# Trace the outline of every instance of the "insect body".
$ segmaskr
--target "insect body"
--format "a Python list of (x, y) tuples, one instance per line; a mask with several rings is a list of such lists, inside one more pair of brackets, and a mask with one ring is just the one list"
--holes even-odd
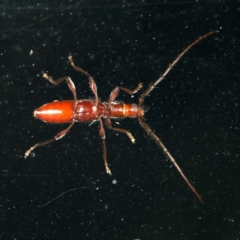
[(50, 76), (43, 72), (43, 77), (55, 85), (57, 85), (63, 81), (66, 80), (69, 87), (73, 94), (74, 100), (66, 101), (55, 101), (44, 105), (34, 111), (34, 116), (47, 123), (71, 123), (68, 127), (60, 132), (53, 138), (43, 142), (40, 142), (31, 147), (25, 154), (25, 158), (37, 147), (45, 145), (64, 137), (71, 128), (75, 122), (88, 122), (99, 121), (100, 125), (99, 131), (103, 144), (103, 156), (106, 172), (111, 175), (111, 171), (108, 165), (107, 158), (107, 153), (105, 139), (105, 133), (102, 120), (104, 117), (106, 126), (115, 131), (125, 133), (134, 144), (135, 140), (131, 133), (125, 129), (112, 127), (110, 118), (124, 118), (126, 117), (137, 118), (140, 124), (150, 136), (154, 139), (177, 169), (180, 174), (202, 204), (203, 202), (201, 197), (186, 177), (177, 163), (162, 142), (152, 131), (149, 126), (143, 120), (144, 112), (142, 105), (146, 96), (155, 88), (158, 83), (162, 81), (172, 68), (191, 47), (203, 39), (218, 31), (211, 31), (193, 42), (173, 61), (159, 79), (144, 92), (141, 96), (138, 104), (127, 104), (114, 102), (120, 89), (130, 94), (133, 94), (137, 92), (142, 88), (142, 84), (140, 84), (133, 90), (122, 87), (115, 88), (111, 93), (108, 102), (100, 102), (98, 98), (97, 87), (93, 78), (90, 74), (74, 64), (71, 53), (68, 58), (70, 63), (75, 70), (80, 72), (88, 77), (91, 90), (94, 94), (95, 98), (94, 100), (84, 99), (86, 100), (78, 100), (77, 97), (75, 86), (70, 77), (63, 77), (57, 80), (53, 80)]
[(111, 117), (112, 118), (135, 117), (144, 116), (144, 109), (135, 104), (109, 103), (103, 102), (105, 103), (98, 102), (97, 107), (95, 100), (78, 100), (76, 101), (72, 100), (69, 101), (57, 101), (50, 103), (44, 105), (38, 109), (34, 111), (34, 116), (39, 119), (46, 122), (51, 123), (68, 123), (73, 121), (76, 122), (90, 122), (98, 120), (100, 117), (107, 118)]

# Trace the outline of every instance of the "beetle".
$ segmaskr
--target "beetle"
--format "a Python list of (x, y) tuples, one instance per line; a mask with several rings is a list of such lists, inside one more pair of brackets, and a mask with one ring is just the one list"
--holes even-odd
[(142, 105), (146, 96), (161, 82), (186, 52), (193, 46), (203, 39), (219, 31), (212, 31), (197, 39), (185, 48), (169, 66), (161, 76), (150, 87), (146, 89), (140, 97), (138, 104), (134, 104), (118, 103), (114, 101), (118, 95), (120, 89), (129, 94), (134, 94), (139, 91), (142, 87), (141, 83), (133, 90), (123, 87), (116, 87), (111, 93), (108, 102), (101, 102), (98, 97), (96, 84), (94, 78), (87, 72), (81, 68), (75, 65), (72, 55), (69, 54), (68, 59), (73, 69), (83, 74), (89, 78), (89, 85), (95, 97), (94, 99), (88, 99), (78, 100), (77, 98), (76, 89), (74, 84), (70, 77), (66, 76), (56, 80), (53, 80), (47, 73), (42, 72), (44, 78), (53, 84), (56, 85), (66, 80), (69, 88), (73, 95), (74, 100), (55, 101), (44, 105), (34, 111), (34, 117), (35, 117), (47, 123), (56, 123), (54, 124), (70, 123), (70, 125), (65, 129), (61, 131), (53, 138), (42, 142), (37, 143), (25, 152), (25, 157), (26, 159), (29, 155), (36, 147), (43, 146), (59, 139), (65, 136), (76, 122), (89, 122), (98, 121), (100, 125), (99, 132), (103, 145), (103, 155), (104, 163), (107, 174), (112, 174), (107, 161), (107, 152), (105, 138), (105, 133), (102, 120), (104, 117), (106, 126), (111, 129), (118, 132), (125, 133), (134, 144), (135, 140), (131, 133), (125, 129), (121, 128), (112, 127), (111, 118), (122, 118), (129, 117), (138, 119), (139, 123), (148, 134), (153, 138), (177, 169), (180, 174), (187, 184), (197, 197), (202, 204), (203, 201), (200, 195), (189, 181), (173, 157), (159, 138), (150, 128), (145, 122), (143, 118), (144, 114), (144, 109)]

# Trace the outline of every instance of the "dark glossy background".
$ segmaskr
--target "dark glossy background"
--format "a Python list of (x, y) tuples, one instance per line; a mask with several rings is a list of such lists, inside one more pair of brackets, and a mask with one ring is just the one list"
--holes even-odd
[[(3, 1), (0, 5), (0, 114), (0, 239), (122, 239), (129, 240), (162, 239), (227, 239), (231, 240), (240, 239), (240, 160), (239, 149), (240, 39), (240, 2), (208, 1), (204, 3), (189, 1), (103, 1)], [(68, 53), (72, 52), (76, 63), (93, 75), (97, 84), (99, 96), (103, 101), (107, 101), (110, 93), (116, 86), (135, 87), (142, 81), (146, 89), (188, 44), (211, 30), (221, 31), (205, 39), (189, 51), (156, 89), (146, 98), (145, 105), (148, 110), (144, 119), (162, 140), (205, 201), (202, 206), (161, 150), (139, 125), (137, 120), (129, 119), (118, 121), (121, 127), (129, 130), (136, 137), (136, 144), (132, 144), (126, 136), (106, 129), (108, 157), (109, 164), (113, 173), (112, 178), (105, 173), (102, 156), (102, 144), (98, 133), (99, 124), (76, 124), (67, 136), (59, 141), (37, 149), (27, 159), (23, 158), (24, 152), (35, 143), (52, 137), (67, 126), (46, 124), (32, 117), (33, 110), (45, 103), (58, 99), (72, 99), (72, 95), (65, 82), (55, 87), (41, 77), (41, 71), (46, 70), (54, 79), (66, 75), (72, 76), (77, 88), (78, 98), (93, 98), (87, 78), (71, 68), (67, 59)], [(132, 97), (120, 91), (118, 100), (126, 102), (138, 102), (139, 93)]]

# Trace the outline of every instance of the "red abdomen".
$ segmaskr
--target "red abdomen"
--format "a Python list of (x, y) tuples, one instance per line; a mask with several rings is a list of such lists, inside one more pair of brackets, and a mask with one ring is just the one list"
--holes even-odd
[(52, 123), (67, 123), (72, 122), (74, 115), (74, 105), (75, 101), (71, 100), (69, 101), (57, 101), (45, 104), (36, 110), (34, 112), (34, 116), (39, 119), (45, 122)]

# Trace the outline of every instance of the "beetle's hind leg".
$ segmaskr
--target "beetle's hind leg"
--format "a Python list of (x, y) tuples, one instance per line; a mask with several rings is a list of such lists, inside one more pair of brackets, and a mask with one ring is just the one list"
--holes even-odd
[(71, 78), (67, 76), (60, 78), (56, 80), (53, 80), (52, 77), (48, 76), (48, 74), (43, 71), (42, 72), (43, 77), (49, 81), (51, 83), (56, 86), (57, 85), (63, 81), (66, 80), (69, 88), (73, 94), (74, 100), (77, 100), (77, 97), (75, 85), (71, 79)]
[(72, 122), (68, 127), (57, 134), (54, 138), (41, 142), (37, 143), (25, 152), (24, 158), (27, 158), (32, 151), (36, 148), (42, 146), (43, 146), (50, 143), (54, 141), (56, 141), (61, 138), (65, 136), (71, 128), (73, 126), (74, 122)]

